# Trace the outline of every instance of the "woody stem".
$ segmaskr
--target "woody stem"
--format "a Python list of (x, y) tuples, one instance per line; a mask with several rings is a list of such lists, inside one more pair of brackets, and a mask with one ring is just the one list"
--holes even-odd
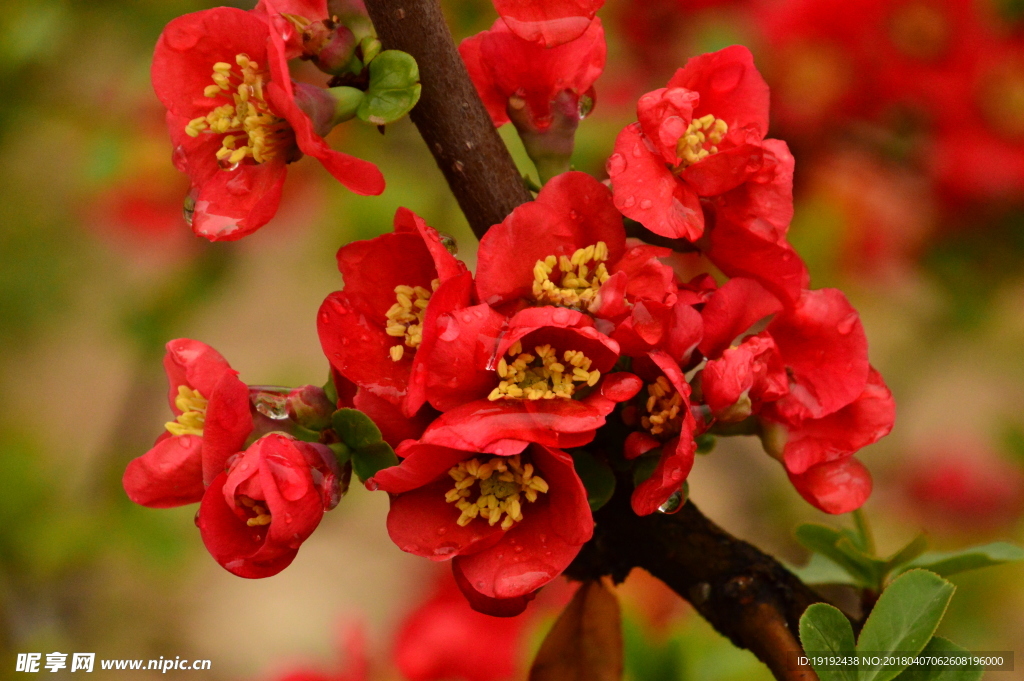
[(366, 6), (384, 48), (406, 51), (416, 59), (420, 69), (422, 92), (420, 100), (410, 115), (435, 159), (476, 236), (480, 239), (490, 226), (500, 223), (515, 207), (532, 199), (512, 158), (496, 130), (469, 77), (443, 16), (438, 0), (366, 0)]

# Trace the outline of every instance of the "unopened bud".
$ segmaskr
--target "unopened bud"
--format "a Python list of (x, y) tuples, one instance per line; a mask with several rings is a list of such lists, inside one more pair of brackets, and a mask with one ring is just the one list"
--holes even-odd
[(309, 117), (317, 135), (324, 137), (338, 124), (353, 118), (364, 95), (362, 91), (349, 87), (338, 87), (327, 89), (304, 83), (295, 83), (295, 102)]
[(307, 27), (303, 34), (303, 43), (304, 53), (321, 71), (333, 75), (340, 75), (351, 70), (350, 63), (353, 59), (358, 41), (352, 31), (346, 25), (336, 24), (330, 20), (314, 22)]
[(784, 454), (785, 446), (788, 440), (788, 431), (783, 425), (766, 420), (762, 420), (759, 434), (765, 451), (771, 456), (780, 462), (784, 462)]
[(580, 120), (579, 103), (579, 95), (570, 90), (563, 90), (550, 102), (551, 114), (542, 118), (537, 117), (523, 98), (515, 96), (510, 98), (506, 109), (509, 118), (516, 128), (527, 152), (537, 169), (542, 184), (556, 175), (569, 171), (574, 145), (575, 133)]
[(336, 409), (321, 386), (306, 385), (291, 390), (287, 397), (287, 413), (291, 420), (307, 429), (321, 431), (331, 426), (331, 416)]

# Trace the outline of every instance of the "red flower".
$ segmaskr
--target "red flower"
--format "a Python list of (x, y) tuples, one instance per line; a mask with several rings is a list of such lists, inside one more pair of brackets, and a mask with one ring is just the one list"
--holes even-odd
[(717, 420), (726, 422), (743, 420), (751, 414), (760, 411), (761, 403), (775, 401), (789, 392), (787, 375), (777, 348), (771, 336), (765, 333), (749, 337), (737, 346), (724, 350), (720, 358), (708, 361), (701, 375), (701, 387), (704, 400)]
[(400, 448), (401, 464), (381, 471), (367, 482), (367, 488), (389, 491), (392, 501), (386, 525), (393, 542), (402, 550), (437, 561), (452, 560), (457, 583), (475, 610), (505, 616), (521, 613), (536, 591), (562, 573), (593, 533), (593, 521), (585, 489), (576, 474), (569, 454), (535, 443), (516, 456), (491, 456), (418, 442), (407, 442)]
[(656, 511), (674, 494), (679, 491), (694, 464), (696, 423), (690, 411), (690, 387), (677, 363), (665, 353), (660, 351), (634, 360), (633, 367), (644, 381), (647, 389), (640, 393), (640, 405), (623, 412), (623, 421), (637, 429), (627, 437), (624, 454), (628, 460), (660, 447), (659, 460), (652, 474), (634, 489), (631, 499), (632, 508), (637, 515), (648, 515)]
[(188, 339), (177, 339), (167, 343), (164, 364), (169, 384), (168, 400), (176, 420), (166, 423), (166, 430), (147, 453), (129, 462), (123, 478), (123, 485), (129, 498), (136, 503), (153, 508), (173, 507), (201, 501), (207, 485), (223, 467), (225, 457), (218, 453), (225, 449), (238, 451), (253, 428), (247, 386), (237, 378), (237, 374), (217, 351), (204, 343)]
[(292, 562), (301, 544), (315, 530), (325, 511), (335, 507), (340, 497), (337, 464), (332, 452), (326, 446), (298, 441), (279, 433), (272, 433), (259, 439), (246, 450), (229, 458), (226, 470), (215, 477), (203, 497), (197, 521), (204, 543), (211, 554), (225, 569), (240, 577), (261, 578), (277, 574)]
[(553, 47), (576, 39), (587, 30), (598, 9), (604, 4), (604, 0), (494, 0), (495, 7), (510, 30), (520, 38), (538, 43), (548, 47)]
[(167, 121), (175, 151), (173, 157), (176, 167), (190, 176), (194, 206), (192, 226), (196, 233), (211, 240), (235, 240), (258, 229), (273, 217), (278, 205), (288, 163), (298, 159), (303, 153), (316, 157), (339, 181), (358, 194), (380, 194), (384, 188), (384, 179), (375, 165), (330, 149), (321, 137), (327, 130), (314, 130), (314, 123), (295, 101), (298, 94), (309, 100), (318, 90), (306, 85), (297, 93), (288, 75), (284, 43), (278, 31), (270, 31), (265, 14), (223, 7), (181, 16), (167, 25), (157, 44), (152, 70), (154, 90), (168, 110)]
[(638, 221), (655, 233), (674, 238), (698, 239), (704, 233), (704, 219), (700, 198), (718, 196), (740, 186), (760, 170), (763, 163), (762, 143), (768, 127), (768, 88), (755, 67), (749, 50), (741, 46), (733, 46), (720, 51), (693, 58), (669, 80), (668, 87), (645, 94), (638, 103), (638, 122), (626, 127), (618, 137), (607, 167), (613, 186), (616, 206), (624, 215)]
[[(515, 677), (520, 667), (520, 650), (526, 617), (498, 618), (474, 611), (461, 594), (454, 580), (449, 576), (438, 584), (432, 597), (420, 605), (405, 618), (396, 635), (394, 654), (396, 664), (403, 677), (411, 681), (445, 681), (456, 678), (468, 681), (503, 681)], [(480, 640), (486, 640), (486, 646), (479, 645)]]
[(459, 48), (473, 82), (496, 127), (509, 122), (508, 108), (525, 109), (533, 128), (543, 130), (552, 124), (553, 116), (552, 105), (561, 93), (568, 92), (568, 108), (578, 121), (579, 98), (588, 91), (604, 69), (606, 53), (604, 34), (600, 20), (594, 20), (577, 39), (554, 48), (523, 41), (511, 31), (505, 21), (498, 19), (490, 29), (462, 41)]
[[(345, 290), (330, 294), (322, 305), (318, 318), (318, 331), (324, 351), (332, 365), (340, 374), (367, 392), (400, 406), (409, 394), (413, 368), (420, 361), (418, 350), (428, 334), (424, 325), (428, 302), (441, 284), (464, 273), (466, 267), (448, 252), (438, 233), (408, 209), (400, 208), (395, 214), (394, 231), (371, 240), (355, 242), (341, 248), (337, 255), (338, 265), (345, 282)], [(424, 379), (422, 372), (416, 372), (416, 381)]]
[(627, 372), (611, 372), (618, 359), (618, 345), (594, 328), (593, 320), (579, 311), (553, 307), (525, 308), (508, 321), (484, 303), (438, 318), (438, 340), (425, 364), (428, 381), (425, 394), (434, 407), (444, 412), (422, 435), (423, 442), (479, 452), (513, 454), (522, 451), (529, 441), (553, 447), (575, 447), (588, 443), (617, 403), (630, 398), (641, 388), (639, 378)]

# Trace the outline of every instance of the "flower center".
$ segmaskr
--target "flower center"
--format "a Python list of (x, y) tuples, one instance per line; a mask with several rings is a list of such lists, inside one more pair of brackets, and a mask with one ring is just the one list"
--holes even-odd
[(647, 386), (648, 396), (645, 407), (648, 415), (641, 417), (641, 425), (653, 435), (674, 436), (681, 431), (682, 417), (680, 413), (684, 406), (681, 395), (676, 391), (664, 376), (660, 376), (657, 381)]
[(256, 500), (244, 495), (237, 495), (236, 500), (250, 512), (254, 514), (253, 516), (248, 518), (246, 523), (249, 527), (269, 525), (272, 520), (272, 516), (264, 505), (266, 501), (260, 500)]
[(178, 394), (175, 399), (175, 405), (182, 413), (176, 417), (175, 421), (167, 422), (164, 427), (174, 436), (180, 436), (189, 434), (202, 436), (207, 405), (207, 399), (203, 397), (199, 391), (191, 389), (184, 385), (179, 385)]
[(503, 357), (497, 365), (497, 371), (502, 380), (488, 396), (489, 400), (525, 398), (531, 400), (561, 398), (570, 399), (577, 388), (595, 385), (600, 378), (600, 370), (590, 370), (592, 361), (580, 351), (568, 350), (563, 353), (564, 363), (558, 361), (557, 352), (549, 345), (535, 347), (535, 354), (523, 353), (521, 342), (517, 341), (506, 353), (511, 362)]
[[(548, 493), (549, 484), (541, 477), (534, 475), (533, 464), (521, 462), (520, 455), (509, 457), (494, 457), (483, 464), (477, 457), (461, 462), (447, 472), (455, 482), (455, 486), (445, 494), (447, 503), (454, 503), (461, 512), (457, 524), (464, 527), (477, 517), (485, 518), (492, 527), (500, 521), (502, 530), (507, 530), (522, 519), (522, 497), (530, 504), (538, 500), (538, 494)], [(470, 502), (474, 492), (474, 485), (478, 485), (476, 499)]]
[[(538, 303), (574, 307), (592, 300), (601, 286), (609, 277), (605, 263), (608, 258), (608, 248), (604, 241), (575, 251), (571, 257), (550, 255), (543, 260), (538, 260), (534, 267), (533, 294)], [(553, 281), (551, 277), (557, 267), (559, 272)]]
[[(407, 347), (414, 349), (418, 347), (422, 341), (422, 323), (432, 292), (420, 286), (413, 287), (405, 285), (400, 285), (395, 288), (396, 301), (386, 314), (387, 323), (385, 331), (390, 336), (403, 339), (404, 344), (393, 345), (390, 350), (391, 359), (396, 362), (401, 360)], [(436, 291), (439, 286), (439, 279), (434, 279), (431, 283), (432, 290)]]
[[(711, 155), (718, 152), (717, 146), (724, 138), (728, 131), (728, 124), (723, 120), (717, 118), (710, 113), (700, 118), (692, 121), (677, 143), (676, 155), (682, 159), (680, 169), (696, 163)], [(708, 149), (704, 147), (705, 143), (712, 144)]]
[(200, 133), (224, 134), (221, 147), (215, 154), (223, 169), (232, 169), (247, 158), (252, 158), (255, 163), (262, 163), (275, 157), (283, 146), (292, 142), (293, 132), (286, 120), (274, 115), (264, 97), (263, 88), (268, 73), (259, 69), (259, 65), (244, 54), (237, 54), (235, 59), (239, 69), (224, 61), (214, 64), (212, 77), (213, 83), (205, 88), (204, 95), (209, 98), (230, 97), (231, 102), (218, 106), (205, 116), (191, 120), (184, 129), (190, 137), (198, 137)]
[(891, 16), (889, 24), (889, 35), (895, 47), (908, 56), (919, 59), (928, 60), (940, 57), (946, 47), (951, 27), (944, 13), (931, 2), (912, 2), (902, 6)]

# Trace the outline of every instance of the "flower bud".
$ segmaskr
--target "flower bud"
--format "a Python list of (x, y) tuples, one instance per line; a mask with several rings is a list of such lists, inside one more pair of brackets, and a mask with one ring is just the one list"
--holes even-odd
[(350, 64), (358, 42), (352, 31), (346, 25), (336, 24), (332, 20), (316, 21), (306, 27), (303, 34), (303, 42), (304, 54), (309, 57), (320, 70), (331, 75), (339, 75), (350, 70)]
[(294, 389), (287, 395), (287, 409), (289, 418), (298, 424), (311, 430), (319, 431), (328, 428), (331, 423), (331, 416), (336, 408), (328, 398), (323, 388), (311, 385), (306, 385)]
[(353, 118), (363, 97), (362, 91), (351, 87), (336, 87), (327, 89), (304, 83), (295, 83), (295, 100), (300, 109), (307, 114), (313, 124), (315, 133), (322, 137), (326, 135), (338, 124)]
[(534, 116), (526, 100), (516, 96), (510, 97), (507, 109), (509, 118), (516, 128), (527, 152), (537, 169), (542, 184), (556, 175), (569, 171), (574, 145), (575, 133), (580, 120), (579, 95), (569, 90), (563, 90), (551, 101), (550, 116), (540, 119)]

